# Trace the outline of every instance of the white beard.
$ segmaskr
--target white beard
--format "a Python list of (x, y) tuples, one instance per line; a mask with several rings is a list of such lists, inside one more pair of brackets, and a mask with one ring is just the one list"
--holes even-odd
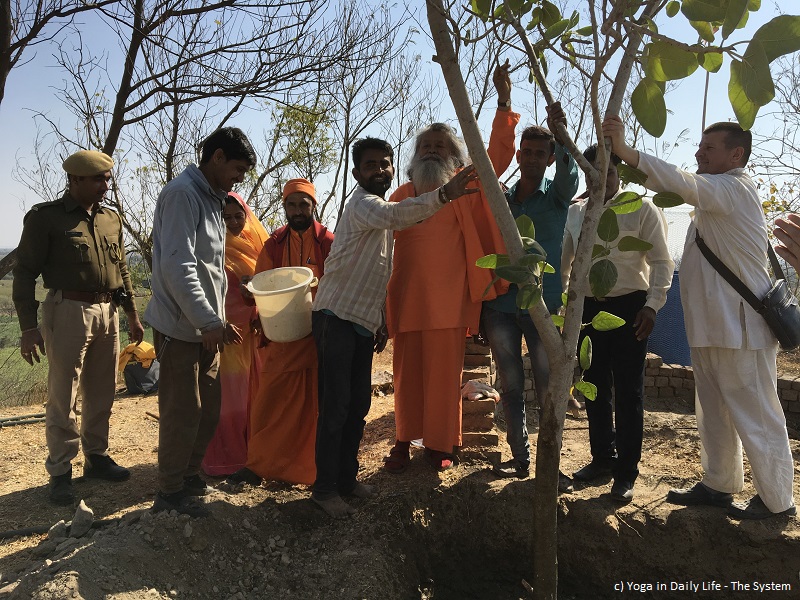
[(453, 157), (446, 159), (439, 158), (436, 154), (436, 158), (428, 157), (424, 159), (417, 157), (413, 159), (409, 168), (412, 182), (417, 193), (419, 194), (432, 191), (444, 185), (455, 175), (457, 166)]

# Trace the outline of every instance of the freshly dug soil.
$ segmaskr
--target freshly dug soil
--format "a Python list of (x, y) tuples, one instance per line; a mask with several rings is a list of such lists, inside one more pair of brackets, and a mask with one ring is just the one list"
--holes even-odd
[[(236, 492), (219, 489), (207, 498), (213, 516), (197, 520), (149, 512), (156, 486), (157, 421), (146, 413), (158, 414), (156, 396), (117, 398), (111, 425), (111, 455), (133, 471), (130, 481), (116, 484), (77, 480), (76, 489), (98, 519), (119, 519), (76, 539), (61, 532), (6, 538), (0, 547), (0, 598), (49, 599), (71, 598), (128, 600), (153, 598), (222, 599), (508, 599), (529, 598), (526, 582), (533, 582), (531, 509), (535, 480), (496, 480), (481, 460), (464, 461), (447, 473), (432, 472), (417, 449), (405, 474), (397, 476), (382, 471), (382, 461), (394, 440), (393, 396), (375, 397), (361, 450), (362, 479), (380, 487), (380, 496), (372, 501), (354, 500), (358, 513), (346, 521), (332, 521), (310, 501), (307, 488), (274, 482)], [(561, 598), (597, 599), (617, 597), (660, 598), (800, 598), (800, 521), (794, 518), (742, 523), (728, 519), (723, 509), (676, 507), (663, 501), (669, 488), (694, 483), (700, 476), (699, 443), (690, 399), (647, 400), (644, 454), (634, 502), (622, 507), (608, 497), (610, 484), (582, 487), (560, 497), (559, 544)], [(3, 459), (0, 463), (0, 532), (71, 521), (75, 509), (48, 504), (43, 422), (1, 429)], [(569, 474), (589, 461), (587, 420), (568, 418), (564, 438), (561, 469)], [(39, 406), (5, 410), (7, 416), (39, 412)], [(794, 457), (800, 454), (799, 433), (789, 430)], [(784, 586), (779, 591), (754, 591), (754, 584)], [(536, 439), (535, 410), (529, 410), (533, 447)], [(743, 499), (754, 493), (749, 473)], [(83, 472), (80, 458), (73, 464), (76, 476)], [(750, 587), (733, 590), (735, 580)], [(506, 443), (501, 442), (504, 458), (509, 457)]]

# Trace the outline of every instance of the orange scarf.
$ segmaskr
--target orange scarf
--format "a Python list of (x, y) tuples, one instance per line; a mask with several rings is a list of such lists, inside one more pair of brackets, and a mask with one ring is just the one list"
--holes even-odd
[(246, 215), (246, 223), (241, 233), (237, 237), (226, 231), (226, 239), (225, 262), (226, 269), (234, 273), (239, 280), (246, 275), (254, 276), (257, 259), (269, 235), (266, 230), (240, 195), (230, 191), (229, 195), (238, 201)]

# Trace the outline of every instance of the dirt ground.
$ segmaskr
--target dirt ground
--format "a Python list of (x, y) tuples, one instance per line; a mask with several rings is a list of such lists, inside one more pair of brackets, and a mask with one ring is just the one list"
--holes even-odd
[[(149, 513), (156, 486), (157, 421), (146, 413), (158, 414), (156, 396), (119, 396), (111, 422), (111, 454), (133, 472), (129, 482), (114, 484), (77, 480), (75, 489), (102, 523), (77, 540), (60, 531), (8, 538), (0, 542), (0, 598), (49, 599), (73, 598), (130, 600), (151, 598), (224, 599), (516, 599), (529, 597), (525, 584), (533, 581), (531, 509), (535, 480), (495, 480), (482, 460), (463, 460), (456, 468), (441, 474), (431, 471), (417, 450), (406, 473), (397, 477), (380, 470), (394, 438), (393, 396), (375, 396), (361, 450), (362, 479), (380, 487), (378, 499), (354, 502), (359, 512), (346, 521), (332, 521), (310, 502), (308, 488), (273, 482), (233, 494), (220, 488), (207, 498), (213, 516), (199, 520)], [(726, 517), (723, 509), (676, 507), (663, 502), (668, 488), (694, 482), (700, 476), (699, 443), (690, 399), (647, 400), (643, 459), (634, 502), (622, 507), (608, 497), (610, 484), (582, 487), (560, 497), (559, 539), (560, 597), (578, 599), (622, 597), (665, 598), (800, 598), (800, 520), (793, 518), (741, 524)], [(0, 462), (0, 532), (71, 521), (75, 508), (50, 506), (46, 498), (44, 424), (40, 423), (0, 429), (3, 458)], [(570, 473), (589, 461), (586, 417), (566, 420), (561, 469)], [(789, 429), (794, 458), (800, 457), (800, 433)], [(3, 417), (38, 412), (39, 407), (5, 409)], [(536, 439), (535, 410), (529, 410), (532, 445)], [(376, 370), (391, 369), (388, 355), (375, 364)], [(749, 472), (743, 499), (754, 493)], [(795, 495), (800, 501), (800, 476), (795, 479)], [(76, 474), (83, 472), (80, 458), (73, 464)], [(500, 444), (506, 459), (508, 452), (504, 439)]]

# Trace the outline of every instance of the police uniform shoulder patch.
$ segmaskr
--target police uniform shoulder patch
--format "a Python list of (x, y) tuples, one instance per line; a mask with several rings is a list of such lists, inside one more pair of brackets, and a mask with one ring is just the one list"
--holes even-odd
[(30, 210), (35, 211), (45, 208), (58, 205), (63, 203), (63, 197), (55, 200), (43, 202), (33, 205)]

